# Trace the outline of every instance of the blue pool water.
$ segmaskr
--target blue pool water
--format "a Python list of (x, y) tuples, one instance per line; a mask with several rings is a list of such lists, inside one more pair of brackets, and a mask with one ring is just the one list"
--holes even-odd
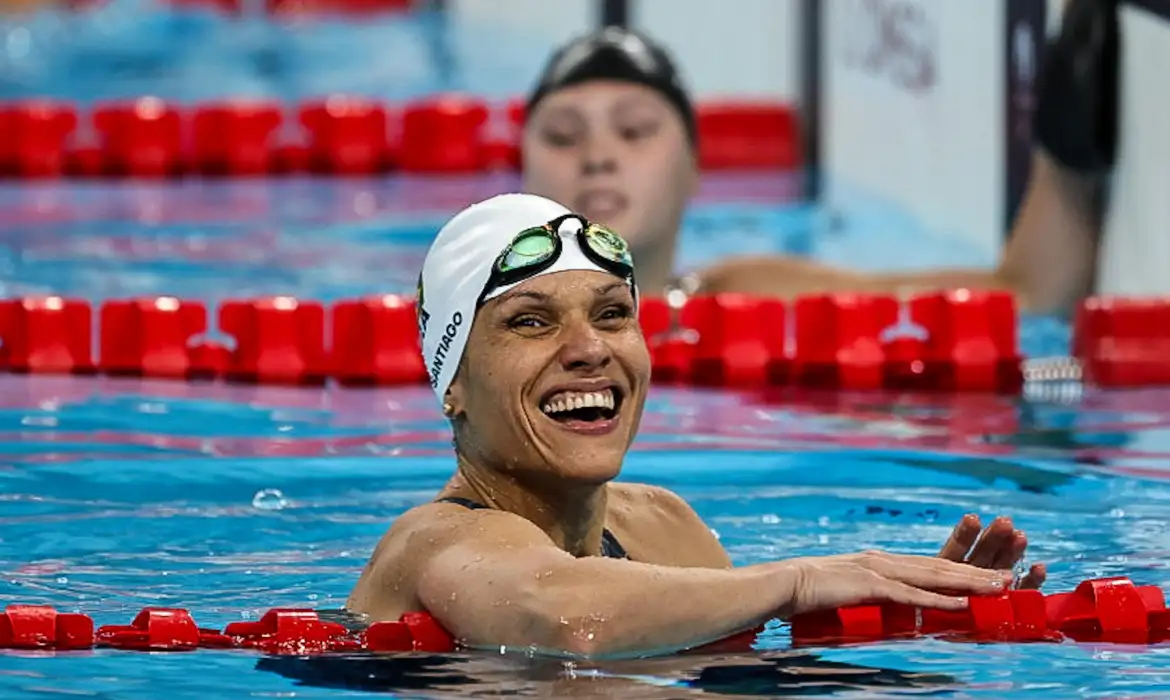
[[(185, 606), (209, 627), (250, 618), (276, 606), (340, 607), (376, 540), (398, 513), (430, 498), (452, 469), (445, 424), (426, 388), (365, 390), (238, 387), (135, 380), (0, 376), (0, 603), (46, 603), (91, 614), (100, 624), (128, 622), (142, 606)], [(1011, 514), (1030, 535), (1032, 559), (1050, 563), (1052, 590), (1068, 589), (1084, 578), (1127, 573), (1140, 583), (1166, 585), (1164, 520), (1170, 515), (1170, 413), (1160, 392), (1089, 393), (1077, 404), (1024, 404), (1007, 398), (816, 394), (777, 396), (656, 388), (623, 478), (660, 484), (680, 491), (720, 535), (737, 564), (874, 547), (933, 554), (963, 513)], [(164, 292), (212, 300), (231, 295), (286, 293), (325, 299), (379, 291), (408, 292), (430, 230), (460, 203), (507, 181), (413, 182), (391, 180), (235, 184), (6, 186), (0, 193), (4, 294), (60, 291), (95, 299)], [(1013, 645), (971, 646), (928, 640), (794, 652), (782, 626), (760, 638), (760, 654), (567, 666), (518, 654), (399, 659), (265, 659), (231, 651), (157, 656), (114, 652), (0, 655), (0, 697), (30, 698), (77, 693), (113, 698), (267, 696), (326, 697), (342, 691), (476, 696), (511, 689), (528, 694), (609, 694), (622, 697), (679, 697), (679, 693), (772, 695), (817, 681), (826, 693), (864, 688), (991, 697), (1027, 690), (1046, 697), (1106, 696), (1170, 688), (1161, 648)], [(686, 225), (684, 258), (694, 261), (730, 250), (821, 250), (822, 243), (864, 245), (865, 232), (823, 229), (817, 212), (779, 203), (784, 178), (731, 176), (712, 179)], [(1057, 322), (1029, 321), (1024, 335), (1033, 353), (1058, 352), (1065, 341)], [(933, 244), (923, 238), (906, 242), (921, 254)]]
[[(0, 376), (0, 603), (45, 603), (90, 614), (101, 624), (127, 623), (142, 606), (185, 606), (207, 627), (256, 617), (272, 606), (341, 606), (374, 544), (397, 514), (430, 498), (452, 469), (445, 423), (426, 388), (359, 390), (240, 387), (94, 378)], [(796, 555), (839, 553), (874, 547), (932, 555), (964, 512), (1012, 515), (1031, 538), (1030, 559), (1049, 563), (1051, 590), (1067, 590), (1085, 578), (1128, 573), (1138, 584), (1170, 585), (1164, 566), (1170, 546), (1170, 394), (1162, 392), (1087, 393), (1074, 402), (980, 397), (736, 393), (656, 388), (622, 478), (667, 485), (691, 501), (741, 565)], [(106, 698), (421, 696), (755, 697), (790, 694), (1087, 697), (1152, 697), (1170, 694), (1167, 649), (1083, 644), (973, 646), (933, 640), (793, 650), (785, 626), (775, 626), (751, 654), (569, 664), (514, 653), (366, 658), (265, 659), (249, 653), (138, 654), (122, 652), (0, 653), (0, 698), (81, 696)], [(229, 296), (288, 294), (327, 300), (378, 292), (411, 292), (424, 248), (439, 222), (469, 201), (516, 186), (509, 176), (473, 178), (0, 185), (0, 296), (53, 292), (93, 299), (166, 293), (213, 302)], [(164, 16), (120, 0), (83, 20), (44, 15), (20, 25), (1, 22), (0, 97), (37, 93), (89, 100), (147, 93), (188, 100), (221, 93), (302, 97), (334, 88), (398, 98), (441, 86), (470, 86), (485, 94), (514, 94), (528, 85), (515, 66), (541, 58), (546, 46), (528, 41), (520, 55), (438, 35), (468, 31), (425, 16), (404, 30), (391, 55), (341, 51), (337, 26), (220, 24), (199, 13)], [(983, 263), (993, 254), (932, 237), (890, 211), (848, 217), (795, 204), (791, 176), (727, 175), (709, 178), (683, 229), (682, 266), (743, 252), (794, 252), (832, 261), (883, 267)], [(1020, 327), (1024, 348), (1033, 356), (1065, 353), (1068, 329), (1057, 320), (1029, 319)], [(377, 42), (402, 26), (369, 24), (346, 40)]]

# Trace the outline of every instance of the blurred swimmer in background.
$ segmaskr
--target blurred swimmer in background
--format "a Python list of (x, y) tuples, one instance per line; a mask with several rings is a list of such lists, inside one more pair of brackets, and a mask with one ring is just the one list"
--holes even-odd
[(677, 287), (689, 292), (740, 292), (789, 298), (804, 294), (832, 292), (894, 293), (960, 287), (1014, 291), (1023, 310), (1046, 314), (1064, 310), (1092, 291), (1099, 244), (1104, 173), (1112, 159), (1116, 82), (1116, 8), (1089, 0), (1070, 0), (1061, 35), (1050, 45), (1039, 102), (1033, 172), (1011, 239), (995, 269), (943, 270), (888, 274), (854, 272), (791, 256), (754, 256), (725, 259), (681, 278), (674, 276), (679, 232), (686, 207), (698, 190), (697, 133), (692, 101), (668, 52), (642, 33), (611, 27), (576, 38), (553, 53), (530, 96), (522, 142), (524, 190), (550, 198), (622, 233), (634, 251), (641, 287), (652, 295)]

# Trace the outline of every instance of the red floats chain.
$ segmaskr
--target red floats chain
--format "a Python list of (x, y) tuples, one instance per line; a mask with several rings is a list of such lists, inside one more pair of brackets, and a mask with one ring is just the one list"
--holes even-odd
[(341, 302), (333, 307), (332, 320), (333, 375), (341, 385), (387, 385), (420, 384), (427, 380), (427, 375), (421, 353), (418, 332), (416, 302), (393, 294), (363, 300)]
[[(308, 169), (314, 173), (356, 175), (383, 172), (390, 168), (391, 147), (388, 132), (389, 116), (385, 107), (373, 102), (356, 98), (335, 97), (309, 104), (300, 109), (299, 118), (308, 135)], [(292, 163), (286, 163), (292, 169)]]
[(793, 169), (800, 166), (801, 159), (796, 136), (799, 130), (795, 113), (789, 108), (779, 105), (743, 103), (719, 103), (698, 106), (697, 123), (700, 166), (706, 170), (741, 169)]
[(181, 115), (177, 109), (155, 98), (142, 98), (131, 103), (107, 105), (96, 109), (93, 114), (93, 125), (98, 135), (104, 175), (152, 178), (176, 176), (184, 171)]
[(416, 651), (443, 652), (455, 649), (454, 640), (429, 614), (408, 612), (397, 621), (375, 623), (359, 633), (352, 632), (339, 623), (320, 620), (314, 610), (290, 609), (269, 609), (259, 621), (229, 623), (222, 631), (199, 627), (187, 609), (145, 608), (127, 625), (104, 625), (95, 629), (93, 620), (86, 615), (60, 613), (48, 606), (10, 605), (0, 616), (0, 649), (47, 649), (72, 650), (99, 647), (139, 651), (188, 651), (204, 648), (230, 648), (253, 649), (269, 654), (300, 654), (316, 652), (364, 650), (375, 651)]
[[(901, 306), (893, 297), (822, 296), (799, 299), (791, 308), (780, 301), (728, 294), (694, 297), (677, 309), (656, 298), (643, 300), (640, 319), (651, 350), (656, 381), (724, 387), (757, 387), (793, 384), (804, 387), (852, 389), (881, 388), (985, 392), (1018, 390), (1021, 380), (1014, 305), (1009, 295), (960, 291), (920, 296)], [(60, 373), (100, 371), (107, 374), (173, 378), (215, 378), (267, 384), (319, 384), (331, 378), (345, 385), (396, 385), (424, 383), (427, 376), (420, 357), (415, 302), (409, 297), (388, 295), (338, 302), (327, 309), (322, 303), (283, 297), (227, 301), (218, 309), (216, 330), (234, 338), (234, 349), (200, 338), (209, 331), (208, 311), (202, 303), (165, 297), (105, 302), (98, 313), (99, 358), (91, 359), (92, 310), (87, 302), (53, 297), (0, 302), (1, 367), (14, 372)]]
[(100, 310), (100, 354), (102, 370), (107, 374), (167, 378), (194, 378), (200, 376), (216, 376), (222, 373), (223, 364), (201, 366), (199, 362), (208, 363), (206, 355), (201, 356), (189, 346), (191, 338), (207, 331), (207, 312), (202, 304), (187, 302), (170, 297), (150, 299), (106, 302)]
[(809, 388), (946, 390), (951, 391), (1016, 391), (1022, 383), (1021, 360), (1017, 345), (1017, 321), (1013, 297), (1004, 293), (955, 291), (917, 296), (903, 306), (892, 296), (826, 295), (799, 298), (790, 308), (775, 300), (728, 294), (692, 298), (680, 309), (672, 309), (662, 300), (645, 300), (642, 311), (642, 324), (653, 354), (656, 378), (667, 381), (723, 386), (755, 386), (789, 383)]
[[(952, 612), (893, 604), (849, 607), (795, 616), (791, 621), (792, 638), (795, 645), (824, 645), (937, 635), (956, 641), (997, 642), (1057, 642), (1067, 638), (1080, 642), (1151, 644), (1170, 640), (1170, 614), (1161, 588), (1135, 585), (1126, 577), (1085, 580), (1071, 592), (1046, 595), (1034, 590), (1011, 591), (1000, 595), (970, 597), (968, 609)], [(100, 647), (142, 651), (184, 651), (205, 648), (253, 649), (269, 654), (296, 654), (359, 650), (396, 652), (419, 651), (438, 653), (455, 650), (455, 640), (429, 613), (406, 613), (396, 621), (375, 623), (357, 633), (338, 623), (321, 620), (315, 610), (271, 609), (256, 621), (230, 623), (222, 630), (200, 628), (186, 609), (146, 608), (128, 624), (97, 627), (87, 615), (60, 613), (48, 606), (11, 605), (0, 616), (0, 649), (84, 649)], [(691, 650), (697, 653), (717, 653), (749, 650), (761, 627)]]
[(400, 165), (404, 171), (420, 173), (461, 173), (478, 172), (492, 167), (510, 165), (504, 162), (490, 162), (490, 155), (485, 138), (485, 128), (489, 119), (489, 110), (483, 103), (463, 98), (445, 97), (409, 106), (403, 113)]
[(1170, 612), (1166, 609), (1163, 591), (1155, 586), (1136, 586), (1126, 577), (1115, 577), (1084, 581), (1073, 592), (1046, 595), (1032, 590), (1012, 591), (1002, 595), (971, 597), (968, 609), (956, 612), (891, 605), (858, 606), (797, 616), (791, 620), (793, 641), (802, 645), (868, 641), (929, 635), (942, 635), (961, 640), (1018, 642), (1029, 641), (1058, 641), (1067, 638), (1082, 642), (1137, 643), (1158, 643), (1170, 639)]
[(189, 164), (191, 171), (208, 176), (255, 176), (273, 172), (277, 167), (274, 141), (283, 119), (281, 105), (266, 103), (234, 102), (221, 104), (212, 104), (195, 111), (191, 116), (192, 142)]
[(92, 619), (82, 614), (60, 613), (50, 606), (28, 605), (9, 605), (0, 617), (0, 649), (29, 649), (52, 648), (65, 650), (91, 648), (94, 642), (94, 627)]
[(1134, 387), (1170, 384), (1170, 299), (1091, 298), (1080, 306), (1074, 322), (1073, 354), (1081, 363), (1085, 381), (1107, 387)]
[(224, 377), (231, 380), (270, 384), (318, 384), (326, 381), (328, 364), (324, 341), (325, 308), (319, 303), (302, 301), (289, 297), (277, 297), (256, 301), (228, 301), (219, 310), (220, 329), (236, 338), (236, 350), (230, 354)]
[(57, 177), (64, 173), (66, 166), (66, 144), (78, 126), (78, 117), (75, 109), (68, 105), (43, 100), (9, 105), (0, 104), (0, 175), (25, 178)]
[(91, 351), (92, 313), (88, 302), (57, 297), (10, 300), (0, 302), (0, 366), (9, 372), (54, 374), (89, 373), (95, 369)]
[[(215, 102), (186, 109), (152, 97), (98, 105), (89, 115), (68, 104), (42, 100), (0, 104), (0, 175), (23, 178), (73, 176), (158, 178), (177, 175), (236, 176), (300, 172), (345, 175), (380, 173), (396, 168), (409, 173), (471, 173), (519, 166), (520, 127), (524, 119), (524, 104), (515, 100), (494, 108), (484, 100), (468, 96), (447, 95), (426, 98), (397, 108), (360, 97), (334, 96), (293, 107), (264, 102)], [(701, 161), (710, 168), (796, 168), (796, 119), (788, 106), (765, 104), (723, 104), (699, 107)], [(301, 132), (294, 138), (284, 131)]]

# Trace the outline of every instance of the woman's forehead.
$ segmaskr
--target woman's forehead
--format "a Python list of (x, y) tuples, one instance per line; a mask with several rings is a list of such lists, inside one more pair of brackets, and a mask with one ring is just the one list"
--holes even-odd
[(614, 111), (661, 107), (668, 109), (670, 105), (655, 90), (639, 84), (605, 80), (596, 80), (561, 88), (541, 101), (534, 116), (534, 121), (565, 118), (586, 118), (591, 114), (607, 115)]
[(604, 295), (618, 294), (624, 289), (629, 290), (629, 285), (623, 280), (608, 273), (592, 270), (567, 270), (538, 276), (522, 282), (498, 298), (501, 303), (509, 299), (538, 299), (551, 302), (561, 301), (570, 302), (576, 300)]

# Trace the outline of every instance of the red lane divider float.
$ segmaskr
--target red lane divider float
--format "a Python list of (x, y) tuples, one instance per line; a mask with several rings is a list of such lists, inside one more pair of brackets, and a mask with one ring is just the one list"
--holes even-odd
[[(960, 642), (1058, 642), (1067, 639), (1080, 642), (1154, 644), (1170, 640), (1170, 616), (1162, 589), (1152, 586), (1136, 586), (1126, 577), (1085, 580), (1071, 592), (1045, 595), (1035, 590), (1012, 591), (998, 595), (972, 597), (967, 610), (952, 612), (892, 604), (849, 607), (795, 616), (790, 622), (793, 642), (796, 646), (827, 645), (934, 636)], [(69, 650), (104, 648), (141, 651), (189, 651), (199, 649), (252, 649), (267, 654), (300, 654), (347, 651), (420, 652), (442, 653), (456, 649), (455, 639), (428, 613), (405, 613), (397, 621), (378, 622), (356, 632), (340, 624), (320, 619), (315, 611), (302, 609), (271, 609), (256, 621), (230, 623), (222, 630), (200, 628), (186, 609), (145, 608), (127, 625), (107, 625), (95, 628), (93, 620), (84, 614), (61, 613), (49, 606), (11, 605), (0, 616), (0, 649), (46, 649)], [(715, 653), (750, 650), (762, 628), (741, 633), (699, 648), (693, 652)]]
[(793, 641), (802, 645), (858, 642), (929, 635), (939, 635), (958, 640), (1018, 642), (1060, 641), (1066, 638), (1081, 642), (1130, 643), (1151, 644), (1170, 640), (1170, 612), (1166, 608), (1163, 590), (1153, 586), (1135, 586), (1126, 576), (1083, 581), (1073, 592), (1044, 595), (1037, 590), (1011, 591), (1002, 595), (972, 597), (968, 610), (956, 612), (910, 608), (902, 605), (858, 606), (798, 616), (792, 620)]
[[(901, 305), (893, 297), (823, 296), (797, 300), (794, 304), (739, 295), (697, 296), (677, 310), (658, 299), (644, 299), (641, 319), (652, 350), (656, 381), (724, 387), (800, 386), (810, 388), (872, 389), (885, 388), (1009, 393), (1020, 388), (1020, 359), (1016, 346), (1016, 317), (1010, 296), (958, 291), (916, 297)], [(0, 370), (37, 373), (98, 373), (179, 379), (205, 378), (264, 384), (319, 384), (332, 379), (343, 385), (397, 385), (425, 383), (426, 374), (419, 354), (415, 302), (407, 296), (385, 295), (330, 304), (284, 297), (226, 301), (214, 314), (201, 303), (169, 297), (107, 301), (98, 308), (96, 329), (93, 310), (86, 301), (53, 297), (0, 301)], [(232, 337), (234, 348), (206, 339), (209, 331)], [(91, 353), (91, 337), (98, 337), (96, 362)], [(914, 327), (898, 319), (907, 313)]]
[[(734, 294), (693, 297), (676, 309), (660, 298), (643, 299), (640, 319), (651, 350), (655, 382), (745, 388), (790, 386), (823, 389), (1017, 393), (1023, 382), (1015, 306), (1010, 294), (961, 290), (924, 294), (900, 301), (891, 296), (823, 295), (800, 298), (791, 303)], [(96, 310), (85, 300), (52, 297), (0, 300), (0, 371), (47, 374), (96, 373), (178, 379), (210, 379), (267, 384), (320, 384), (330, 379), (347, 386), (422, 384), (427, 378), (419, 352), (414, 298), (384, 295), (325, 304), (288, 297), (229, 300), (213, 313), (202, 302), (163, 297), (106, 301)], [(1090, 300), (1079, 313), (1073, 348), (1088, 381), (1103, 386), (1145, 386), (1170, 383), (1170, 325), (1170, 300)], [(209, 333), (230, 336), (232, 348), (208, 338)]]
[(1092, 298), (1082, 304), (1074, 319), (1073, 353), (1081, 362), (1085, 380), (1101, 386), (1116, 387), (1134, 387), (1170, 384), (1170, 300), (1151, 298)]
[[(68, 103), (43, 100), (0, 103), (0, 175), (19, 178), (98, 177), (248, 176), (307, 172), (342, 175), (371, 174), (392, 171), (425, 174), (469, 173), (518, 168), (524, 104), (516, 100), (495, 104), (468, 95), (439, 95), (396, 107), (361, 97), (338, 95), (292, 107), (264, 101), (229, 101), (190, 106), (175, 105), (154, 97), (100, 104), (87, 113)], [(697, 106), (701, 166), (707, 169), (791, 169), (799, 166), (797, 118), (790, 106), (764, 103), (723, 103)]]

